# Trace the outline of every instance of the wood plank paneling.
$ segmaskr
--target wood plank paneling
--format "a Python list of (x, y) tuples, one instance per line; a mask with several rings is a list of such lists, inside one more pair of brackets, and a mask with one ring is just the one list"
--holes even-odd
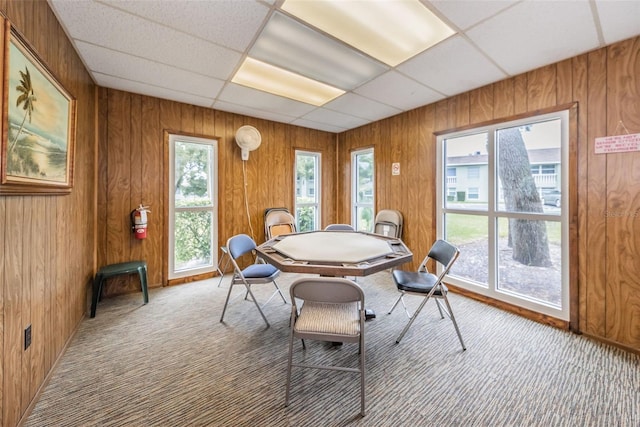
[(163, 235), (164, 189), (163, 180), (152, 177), (163, 177), (164, 144), (162, 131), (160, 127), (160, 107), (158, 98), (142, 97), (140, 129), (141, 133), (141, 178), (140, 187), (142, 204), (150, 207), (151, 213), (148, 214), (148, 237), (144, 242), (140, 242), (141, 251), (139, 255), (140, 259), (147, 260), (148, 268), (148, 283), (163, 283), (163, 267), (162, 260), (164, 252), (163, 247)]
[(515, 79), (509, 79), (498, 82), (494, 84), (494, 118), (497, 119), (511, 116), (515, 114)]
[[(95, 229), (96, 209), (94, 195), (96, 191), (95, 86), (49, 7), (46, 1), (0, 1), (0, 9), (31, 44), (61, 83), (76, 98), (78, 115), (76, 134), (74, 185), (71, 194), (60, 196), (20, 196), (0, 197), (0, 240), (4, 246), (0, 261), (0, 425), (9, 427), (19, 424), (57, 359), (86, 311), (86, 289), (88, 280), (93, 274), (93, 259), (95, 251)], [(24, 330), (29, 324), (32, 330), (32, 341), (29, 349), (24, 350)]]
[(39, 387), (44, 380), (45, 374), (48, 370), (45, 359), (45, 325), (48, 320), (45, 316), (46, 286), (46, 266), (50, 259), (47, 252), (48, 247), (47, 242), (48, 238), (47, 227), (47, 208), (46, 199), (41, 197), (34, 197), (32, 205), (32, 215), (29, 223), (30, 227), (31, 242), (26, 242), (30, 252), (29, 258), (33, 263), (31, 275), (31, 316), (27, 320), (32, 326), (31, 367), (30, 378), (29, 403), (35, 395)]
[(527, 111), (531, 112), (533, 111), (558, 105), (556, 101), (556, 65), (555, 64), (539, 68), (527, 74), (527, 94), (526, 98), (527, 104)]
[(514, 97), (513, 101), (514, 105), (514, 114), (523, 114), (527, 112), (527, 108), (528, 100), (527, 96), (528, 94), (528, 76), (530, 73), (522, 74), (514, 77)]
[(556, 90), (556, 100), (558, 105), (568, 104), (575, 100), (573, 93), (573, 63), (572, 59), (568, 59), (557, 64), (556, 69), (556, 82), (555, 86)]
[[(106, 240), (109, 248), (106, 260), (101, 260), (100, 266), (132, 260), (129, 256), (131, 240), (130, 234), (129, 215), (131, 209), (131, 169), (139, 164), (139, 158), (135, 159), (132, 167), (130, 126), (131, 114), (131, 95), (124, 92), (115, 91), (108, 99), (108, 114), (109, 118), (107, 156), (108, 171), (107, 182), (107, 233)], [(116, 277), (106, 281), (103, 291), (103, 295), (109, 295), (124, 287), (129, 289), (129, 277)]]
[(598, 50), (588, 54), (588, 93), (586, 109), (587, 113), (587, 139), (580, 144), (587, 147), (588, 157), (587, 196), (585, 203), (587, 212), (586, 239), (589, 250), (582, 255), (588, 258), (586, 277), (587, 281), (581, 285), (584, 289), (586, 302), (585, 313), (586, 328), (582, 332), (596, 336), (605, 337), (606, 302), (605, 295), (607, 253), (604, 236), (607, 236), (606, 219), (604, 213), (607, 209), (606, 198), (606, 156), (595, 154), (593, 148), (595, 137), (606, 136), (606, 54), (605, 50)]
[[(606, 337), (615, 342), (622, 342), (634, 347), (640, 347), (640, 328), (637, 323), (629, 320), (640, 318), (640, 264), (637, 259), (640, 254), (640, 234), (637, 230), (640, 214), (640, 152), (608, 154), (606, 171), (607, 225), (606, 253), (611, 255), (612, 260), (606, 264)], [(619, 43), (606, 49), (607, 57), (607, 135), (617, 135), (629, 133), (640, 133), (640, 82), (637, 78), (640, 74), (640, 37)]]
[(24, 229), (22, 221), (24, 198), (12, 198), (7, 198), (6, 209), (4, 252), (4, 347), (3, 361), (5, 372), (3, 387), (4, 399), (4, 409), (3, 418), (5, 423), (9, 425), (15, 425), (22, 413), (22, 367), (23, 357), (22, 337), (23, 331), (22, 326), (22, 289), (24, 285), (22, 277)]
[[(587, 77), (587, 55), (582, 55), (571, 60), (572, 76), (572, 99), (576, 101), (578, 106), (578, 114), (577, 155), (576, 161), (577, 165), (577, 194), (578, 236), (583, 236), (578, 240), (576, 249), (578, 254), (588, 254), (587, 235), (588, 214), (586, 203), (579, 203), (587, 200), (588, 176), (588, 159), (589, 145), (584, 143), (588, 140), (587, 135), (587, 109), (581, 106), (587, 105), (588, 92)], [(588, 261), (587, 256), (578, 256), (578, 275), (577, 279), (579, 312), (571, 315), (577, 315), (579, 320), (578, 330), (586, 331), (586, 297), (583, 284), (588, 283), (587, 270)], [(559, 96), (560, 101), (564, 99)]]
[(494, 85), (489, 85), (470, 92), (470, 123), (480, 123), (491, 120), (494, 116), (493, 114), (494, 100)]
[[(19, 304), (21, 308), (21, 317), (20, 322), (21, 330), (25, 331), (31, 323), (32, 276), (31, 269), (36, 270), (37, 266), (28, 262), (31, 250), (30, 245), (35, 242), (31, 227), (33, 210), (33, 196), (28, 196), (23, 199), (22, 213), (22, 242), (17, 241), (16, 243), (23, 248), (22, 252), (21, 269), (22, 288), (16, 292), (22, 295)], [(23, 332), (20, 336), (20, 340), (24, 351), (19, 353), (22, 359), (21, 362), (22, 371), (21, 376), (22, 380), (21, 387), (22, 392), (20, 414), (24, 413), (31, 399), (30, 393), (31, 391), (31, 354), (33, 350), (31, 346), (25, 349), (25, 338)]]

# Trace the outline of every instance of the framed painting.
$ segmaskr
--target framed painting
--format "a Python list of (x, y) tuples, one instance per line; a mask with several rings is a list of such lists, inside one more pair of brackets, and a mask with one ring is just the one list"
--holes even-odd
[(73, 185), (73, 175), (76, 123), (76, 102), (69, 92), (63, 87), (23, 36), (5, 19), (4, 24), (3, 74), (3, 107), (0, 190), (0, 194), (62, 194), (71, 192)]

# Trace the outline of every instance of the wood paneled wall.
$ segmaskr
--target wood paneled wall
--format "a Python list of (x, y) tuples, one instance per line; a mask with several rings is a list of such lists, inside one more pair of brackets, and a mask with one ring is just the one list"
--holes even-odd
[[(376, 209), (399, 209), (405, 216), (404, 240), (416, 254), (425, 254), (435, 238), (436, 175), (435, 132), (451, 129), (577, 103), (577, 127), (571, 136), (570, 156), (575, 165), (570, 172), (570, 221), (576, 238), (570, 243), (573, 259), (577, 259), (572, 287), (574, 294), (573, 327), (586, 334), (635, 350), (640, 350), (640, 220), (640, 153), (594, 154), (595, 137), (626, 133), (618, 123), (622, 121), (629, 133), (640, 133), (640, 38), (634, 38), (459, 95), (340, 135), (338, 147), (339, 185), (338, 221), (349, 221), (349, 160), (351, 150), (373, 146), (375, 151), (376, 173)], [(401, 162), (401, 175), (391, 176), (392, 162)]]
[[(0, 426), (16, 426), (25, 412), (87, 310), (86, 289), (94, 272), (95, 254), (95, 234), (96, 136), (95, 132), (96, 94), (95, 86), (46, 1), (20, 1), (0, 0), (0, 10), (33, 46), (63, 85), (77, 100), (77, 125), (74, 178), (75, 184), (71, 195), (47, 196), (0, 196), (0, 340)], [(32, 344), (24, 351), (24, 330), (29, 324), (32, 328)]]
[[(266, 208), (283, 206), (293, 210), (294, 178), (294, 150), (301, 149), (320, 152), (322, 156), (322, 174), (323, 192), (328, 196), (323, 200), (322, 217), (324, 225), (333, 222), (335, 209), (335, 167), (336, 147), (334, 134), (222, 112), (195, 106), (108, 89), (100, 89), (100, 123), (98, 229), (98, 266), (135, 259), (145, 259), (148, 264), (150, 287), (157, 287), (167, 283), (166, 272), (166, 220), (165, 191), (167, 145), (165, 139), (165, 131), (211, 137), (218, 139), (218, 236), (218, 245), (224, 245), (230, 236), (240, 233), (253, 234), (258, 243), (264, 242), (264, 227), (263, 214)], [(246, 124), (255, 126), (262, 134), (262, 143), (258, 150), (252, 152), (246, 164), (247, 190), (251, 228), (246, 213), (244, 198), (243, 165), (234, 137), (236, 129)], [(140, 204), (150, 206), (148, 239), (136, 240), (129, 231), (129, 212)], [(106, 294), (139, 291), (139, 282), (135, 277), (111, 280), (105, 290)]]

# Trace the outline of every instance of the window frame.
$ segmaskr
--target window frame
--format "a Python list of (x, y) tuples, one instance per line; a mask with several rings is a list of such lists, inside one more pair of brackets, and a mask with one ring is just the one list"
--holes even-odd
[[(169, 176), (168, 186), (165, 190), (168, 197), (168, 226), (167, 245), (168, 269), (167, 274), (168, 280), (172, 280), (214, 272), (218, 263), (218, 248), (217, 244), (218, 236), (218, 146), (219, 141), (215, 138), (168, 133), (168, 172)], [(208, 183), (211, 200), (211, 205), (205, 206), (175, 208), (175, 193), (172, 185), (175, 181), (175, 150), (176, 142), (181, 142), (208, 145), (212, 147), (210, 162), (210, 179)], [(212, 216), (211, 233), (211, 265), (175, 271), (175, 212), (201, 212), (210, 211)]]
[[(321, 228), (322, 212), (322, 189), (321, 185), (322, 181), (322, 152), (297, 149), (294, 152), (294, 171), (293, 176), (294, 184), (294, 215), (298, 231), (300, 231), (300, 219), (298, 213), (299, 208), (311, 207), (315, 208), (314, 222), (314, 226), (313, 230), (318, 230)], [(313, 179), (313, 187), (315, 191), (313, 195), (309, 196), (309, 191), (305, 191), (303, 195), (298, 193), (303, 193), (298, 187), (297, 176), (298, 156), (310, 156), (315, 158), (315, 171)], [(298, 203), (298, 197), (312, 197), (316, 200), (313, 202)]]
[[(359, 208), (371, 208), (372, 215), (375, 215), (375, 205), (376, 195), (375, 191), (376, 187), (375, 154), (373, 147), (368, 147), (351, 151), (351, 224), (356, 230), (361, 231), (363, 230), (371, 232), (373, 230), (374, 218), (372, 218), (371, 227), (365, 230), (360, 228), (360, 223), (358, 215)], [(359, 176), (358, 175), (357, 158), (362, 155), (366, 155), (371, 154), (372, 158), (371, 185), (371, 189), (366, 192), (371, 194), (371, 203), (358, 202), (357, 192), (359, 188), (358, 181)]]

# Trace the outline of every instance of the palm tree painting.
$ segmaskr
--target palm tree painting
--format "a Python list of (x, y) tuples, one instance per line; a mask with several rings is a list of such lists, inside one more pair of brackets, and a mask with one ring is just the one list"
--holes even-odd
[(53, 76), (17, 33), (12, 31), (9, 38), (8, 77), (5, 81), (5, 91), (9, 97), (5, 107), (7, 120), (3, 142), (4, 158), (2, 176), (2, 184), (71, 188), (75, 116), (75, 101)]

